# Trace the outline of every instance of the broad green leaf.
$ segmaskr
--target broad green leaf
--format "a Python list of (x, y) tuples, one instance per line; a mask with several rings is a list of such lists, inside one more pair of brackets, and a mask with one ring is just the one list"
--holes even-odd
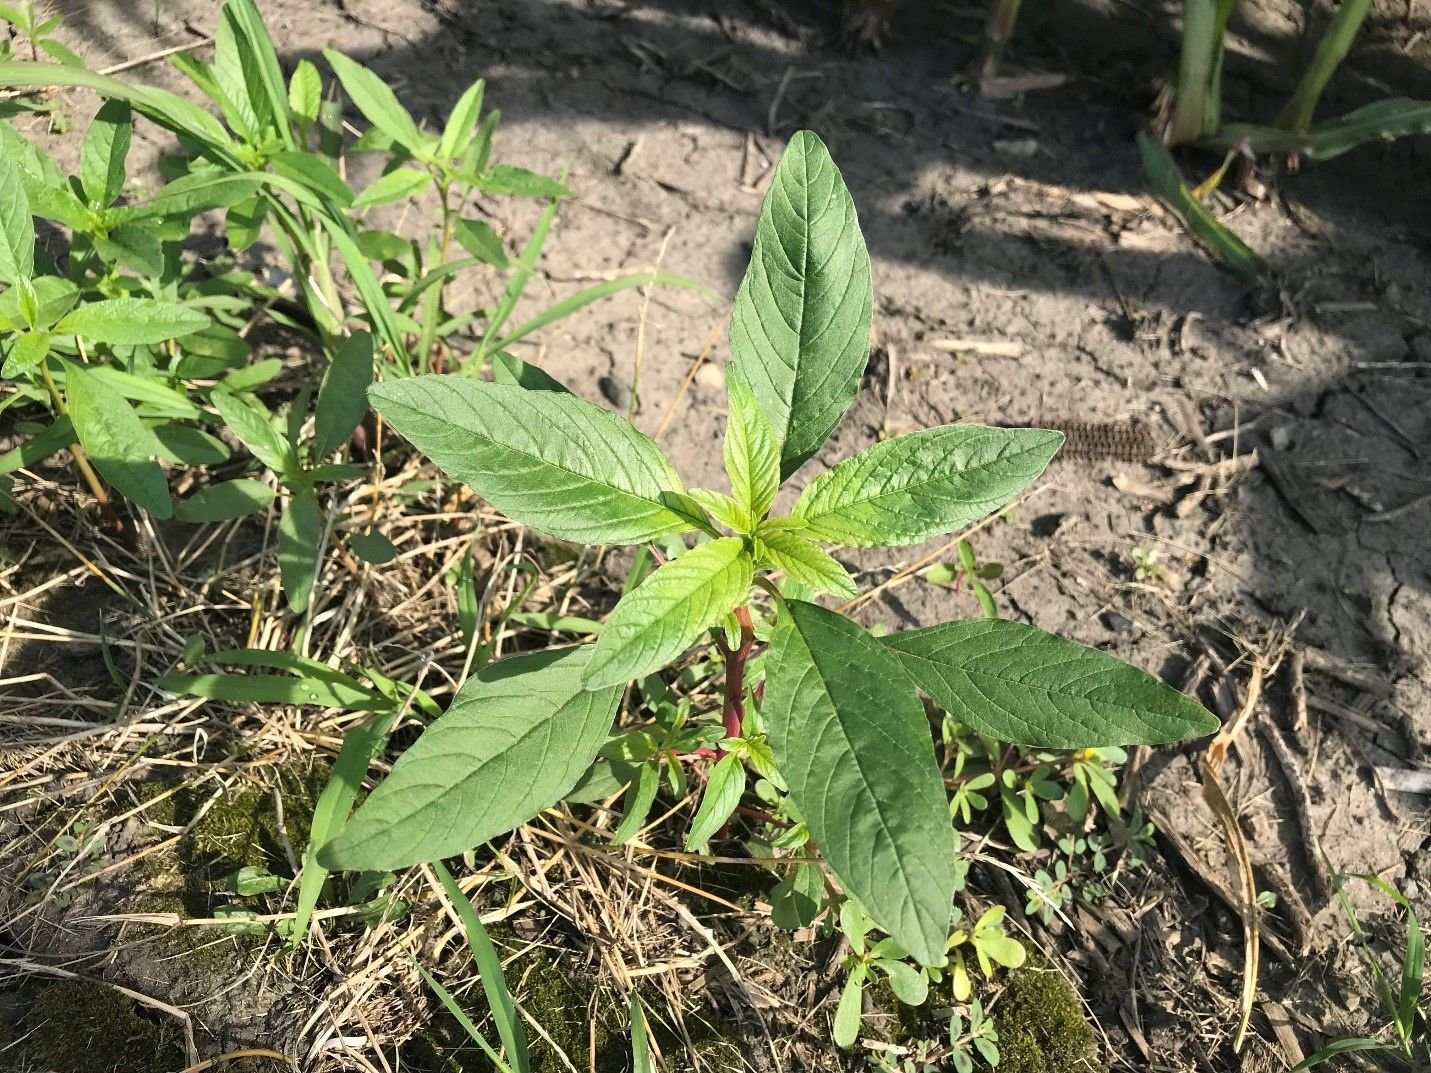
[(55, 327), (56, 333), (69, 333), (94, 341), (114, 345), (151, 345), (190, 334), (208, 326), (210, 318), (194, 309), (174, 303), (144, 298), (114, 298), (83, 304), (59, 320)]
[(1015, 621), (980, 619), (954, 622), (885, 637), (884, 644), (896, 656), (908, 675), (950, 714), (973, 729), (1007, 743), (1043, 748), (1074, 749), (1142, 743), (1159, 745), (1216, 732), (1219, 721), (1194, 700), (1140, 670), (1095, 650)]
[(121, 211), (137, 219), (159, 216), (188, 217), (212, 209), (233, 207), (252, 197), (259, 188), (259, 181), (248, 175), (234, 175), (209, 171), (184, 176), (167, 184), (145, 203)]
[(121, 494), (158, 518), (169, 518), (173, 512), (165, 475), (155, 460), (163, 451), (152, 431), (145, 426), (128, 402), (78, 366), (67, 364), (65, 385), (69, 415), (82, 446), (99, 473)]
[(780, 448), (770, 424), (739, 367), (731, 366), (726, 372), (729, 399), (727, 424), (723, 452), (725, 466), (731, 485), (732, 497), (746, 508), (755, 520), (763, 518), (770, 510), (780, 485)]
[(311, 125), (317, 121), (321, 99), (322, 90), (321, 77), (315, 65), (306, 59), (300, 59), (290, 80), (288, 91), (288, 105), (295, 117), (304, 125)]
[(655, 443), (622, 418), (573, 395), (554, 391), (540, 391), (449, 376), (424, 376), (375, 384), (369, 391), (370, 402), (396, 429), (449, 476), (464, 483), (510, 517), (550, 535), (585, 543), (640, 543), (693, 528), (693, 522), (666, 504), (680, 491), (680, 481)]
[(733, 498), (717, 491), (705, 489), (693, 489), (686, 494), (697, 503), (722, 525), (736, 533), (744, 534), (754, 531), (757, 522), (750, 512)]
[(335, 50), (325, 48), (323, 55), (335, 72), (351, 100), (372, 125), (415, 156), (419, 155), (425, 141), (408, 111), (401, 104), (392, 91), (377, 74)]
[(832, 1034), (834, 1041), (839, 1047), (846, 1048), (853, 1046), (857, 1039), (862, 1020), (863, 994), (863, 983), (868, 970), (863, 963), (857, 963), (852, 969), (842, 991), (835, 1014)]
[(811, 863), (801, 863), (792, 867), (785, 877), (771, 891), (771, 920), (779, 929), (792, 930), (808, 926), (816, 917), (825, 894), (823, 875), (818, 865)]
[(751, 261), (734, 306), (730, 334), (733, 363), (744, 373), (780, 444), (782, 480), (818, 451), (852, 402), (868, 358), (872, 306), (870, 263), (849, 192), (821, 140), (804, 130), (792, 138), (777, 167), (758, 222)]
[(847, 599), (855, 596), (858, 590), (844, 567), (831, 556), (795, 530), (783, 528), (772, 528), (759, 531), (757, 542), (761, 562), (785, 573), (788, 577), (809, 587), (816, 593), (830, 593)]
[(885, 972), (892, 991), (901, 1003), (910, 1006), (921, 1006), (928, 997), (929, 984), (927, 978), (905, 962), (890, 960), (883, 960), (878, 963), (880, 969)]
[(81, 150), (80, 181), (87, 198), (97, 207), (108, 207), (122, 191), (126, 176), (125, 167), (133, 133), (133, 121), (130, 107), (126, 102), (110, 100), (102, 106), (89, 128)]
[[(33, 318), (33, 328), (48, 329), (73, 306), (79, 295), (77, 286), (68, 280), (55, 276), (43, 275), (31, 280), (22, 280), (18, 285), (0, 293), (0, 321), (6, 321), (13, 325), (30, 324)], [(22, 308), (21, 298), (26, 298), (26, 305), (33, 308)]]
[(316, 579), (324, 522), (322, 511), (313, 492), (307, 488), (293, 492), (278, 526), (278, 553), (281, 583), (290, 609), (300, 614), (307, 609)]
[(401, 260), (413, 251), (413, 243), (392, 232), (379, 229), (371, 229), (357, 233), (357, 244), (365, 256), (381, 262), (386, 261)]
[(230, 207), (225, 216), (225, 227), (229, 244), (236, 250), (246, 250), (256, 242), (260, 236), (262, 225), (269, 211), (269, 202), (255, 197), (243, 201)]
[(457, 221), (454, 230), (454, 236), (463, 249), (480, 261), (499, 267), (507, 267), (510, 261), (501, 238), (489, 224), (481, 220), (463, 217)]
[(437, 151), (438, 158), (446, 163), (458, 160), (473, 136), (482, 105), (486, 81), (479, 79), (467, 88), (452, 109), (440, 139)]
[(391, 203), (415, 195), (428, 186), (433, 178), (429, 172), (411, 167), (401, 166), (381, 176), (363, 190), (353, 199), (351, 207), (355, 210)]
[(539, 367), (524, 361), (504, 350), (493, 355), (491, 360), (493, 379), (495, 383), (513, 386), (519, 386), (527, 390), (535, 390), (569, 392), (566, 387)]
[(174, 515), (181, 521), (193, 523), (211, 522), (234, 519), (262, 511), (272, 500), (275, 494), (270, 487), (252, 479), (240, 478), (213, 485), (178, 503)]
[(746, 783), (746, 772), (737, 754), (729, 753), (716, 762), (710, 771), (701, 801), (686, 838), (685, 846), (686, 852), (696, 852), (706, 845), (727, 822), (742, 798)]
[(592, 649), (578, 646), (515, 656), (484, 668), (459, 691), (447, 713), (431, 724), (361, 807), (336, 840), (319, 849), (318, 861), (332, 870), (387, 870), (459, 854), (505, 833), (559, 801), (573, 787), (592, 763), (612, 724), (622, 688), (587, 691), (580, 680)]
[(585, 672), (585, 684), (592, 689), (619, 685), (654, 672), (681, 655), (707, 629), (716, 624), (747, 598), (752, 581), (752, 563), (740, 539), (727, 537), (702, 544), (661, 566), (635, 589), (623, 597), (607, 621)]
[(798, 500), (791, 516), (805, 521), (809, 536), (834, 543), (860, 547), (912, 544), (961, 528), (1005, 506), (1044, 469), (1064, 440), (1061, 433), (1038, 429), (1006, 429), (967, 425), (950, 425), (924, 430), (876, 444), (814, 478)]
[(214, 391), (209, 399), (228, 428), (249, 450), (259, 462), (280, 475), (291, 476), (297, 471), (297, 462), (293, 447), (277, 428), (271, 414), (259, 404), (225, 391)]
[(325, 459), (334, 453), (352, 434), (362, 421), (368, 410), (367, 390), (371, 383), (373, 368), (373, 340), (369, 332), (359, 331), (348, 337), (337, 350), (325, 374), (318, 395), (315, 413), (315, 438), (313, 452), (315, 459)]
[(351, 548), (358, 557), (373, 565), (385, 565), (396, 557), (397, 549), (386, 535), (376, 530), (365, 532), (358, 532), (351, 535), (349, 542)]
[(917, 692), (893, 656), (857, 624), (817, 605), (788, 600), (768, 657), (763, 714), (778, 766), (815, 842), (844, 888), (897, 943), (924, 965), (943, 957), (955, 888), (956, 841), (949, 821), (943, 781), (933, 753), (928, 722)]
[(27, 331), (18, 332), (11, 338), (9, 351), (3, 366), (0, 370), (0, 376), (15, 378), (26, 370), (35, 367), (46, 358), (50, 349), (50, 335), (42, 331)]
[(12, 283), (32, 276), (34, 264), (35, 231), (28, 198), (22, 184), (20, 172), (8, 153), (0, 152), (0, 281)]
[(127, 223), (121, 223), (111, 228), (107, 234), (93, 236), (96, 251), (105, 259), (140, 273), (155, 276), (162, 275), (164, 270), (164, 254), (162, 240), (158, 234), (143, 225), (147, 221), (135, 221)]
[(486, 193), (549, 198), (563, 198), (571, 196), (571, 191), (561, 182), (525, 169), (508, 165), (496, 165), (476, 178), (475, 185)]

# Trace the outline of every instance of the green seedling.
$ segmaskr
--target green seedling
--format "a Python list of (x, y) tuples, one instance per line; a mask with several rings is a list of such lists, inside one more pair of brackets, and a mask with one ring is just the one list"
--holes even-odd
[(1003, 740), (1052, 750), (1174, 740), (1213, 731), (1218, 722), (1192, 700), (1113, 658), (1020, 623), (980, 619), (879, 637), (811, 599), (820, 592), (853, 596), (853, 581), (824, 545), (909, 545), (961, 528), (1006, 505), (1041, 472), (1062, 441), (1058, 432), (952, 425), (881, 442), (812, 478), (786, 517), (770, 513), (780, 484), (818, 452), (854, 397), (867, 359), (872, 300), (869, 263), (849, 193), (819, 138), (801, 132), (785, 151), (760, 217), (751, 265), (734, 306), (725, 458), (730, 491), (686, 490), (656, 444), (622, 418), (551, 385), (536, 389), (447, 375), (378, 383), (368, 394), (387, 422), (446, 471), (518, 521), (568, 541), (661, 546), (661, 564), (619, 600), (594, 643), (520, 654), (489, 665), (470, 680), (316, 859), (330, 869), (388, 870), (458, 854), (501, 835), (563, 799), (610, 750), (613, 721), (631, 682), (647, 687), (710, 631), (726, 681), (718, 707), (616, 734), (640, 772), (628, 787), (627, 815), (646, 816), (659, 772), (726, 762), (707, 816), (723, 816), (746, 782), (728, 755), (755, 769), (766, 794), (793, 804), (804, 857), (817, 855), (853, 902), (915, 963), (932, 966), (945, 959), (960, 861), (944, 783), (919, 689), (968, 727)]

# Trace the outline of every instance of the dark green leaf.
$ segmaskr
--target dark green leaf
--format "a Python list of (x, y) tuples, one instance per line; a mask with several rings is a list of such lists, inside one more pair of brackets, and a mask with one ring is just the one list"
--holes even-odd
[(484, 221), (471, 218), (461, 218), (455, 224), (454, 235), (458, 242), (467, 252), (480, 261), (499, 267), (507, 267), (510, 261), (501, 238), (491, 226)]
[(774, 754), (794, 801), (835, 876), (881, 928), (922, 964), (932, 964), (944, 955), (955, 884), (956, 843), (949, 820), (942, 776), (933, 753), (928, 722), (914, 686), (891, 654), (857, 624), (816, 605), (788, 600), (769, 655), (763, 713)]
[(284, 512), (278, 528), (278, 555), (282, 585), (290, 610), (301, 613), (307, 609), (316, 579), (324, 522), (323, 513), (312, 490), (302, 489), (294, 493)]
[(193, 523), (211, 522), (234, 519), (262, 511), (272, 500), (275, 494), (270, 487), (255, 480), (241, 478), (213, 485), (178, 503), (174, 515), (181, 521)]
[(28, 199), (17, 167), (7, 153), (0, 152), (0, 281), (12, 283), (33, 275), (35, 232)]
[(692, 522), (666, 504), (680, 489), (679, 480), (655, 443), (622, 418), (574, 396), (556, 391), (535, 391), (447, 376), (425, 376), (373, 385), (368, 394), (374, 406), (401, 433), (452, 478), (460, 480), (512, 518), (554, 536), (590, 543), (638, 543), (692, 528)]
[(317, 155), (301, 150), (285, 150), (272, 155), (271, 162), (276, 172), (304, 185), (320, 197), (328, 200), (340, 208), (347, 208), (353, 205), (355, 198), (354, 193), (329, 164)]
[(313, 451), (315, 460), (328, 458), (346, 442), (361, 423), (368, 410), (367, 388), (371, 385), (373, 369), (373, 340), (369, 332), (359, 331), (345, 339), (334, 355), (322, 381), (315, 413), (315, 437)]
[(271, 414), (259, 404), (225, 391), (214, 391), (209, 399), (226, 425), (261, 463), (280, 475), (291, 476), (297, 471), (297, 462), (293, 447), (278, 429)]
[(165, 475), (155, 460), (162, 450), (155, 436), (141, 421), (128, 402), (103, 386), (99, 381), (78, 366), (67, 365), (65, 384), (69, 415), (85, 452), (102, 477), (125, 497), (159, 518), (169, 518), (173, 512)]
[(365, 802), (336, 840), (321, 848), (317, 859), (332, 869), (393, 869), (458, 854), (509, 831), (559, 801), (581, 778), (609, 731), (622, 690), (618, 687), (593, 692), (583, 689), (580, 675), (591, 650), (581, 646), (515, 656), (484, 668), (459, 691), (447, 713), (433, 723), (394, 765), (392, 772)]
[(487, 193), (548, 198), (562, 198), (571, 196), (571, 191), (561, 182), (522, 168), (506, 165), (496, 165), (477, 177), (476, 186)]
[(1019, 622), (986, 619), (953, 622), (890, 636), (883, 643), (897, 657), (909, 676), (949, 713), (978, 732), (1009, 743), (1042, 748), (1075, 749), (1139, 743), (1166, 743), (1214, 733), (1220, 724), (1200, 704), (1149, 675), (1103, 653)]
[(373, 565), (384, 565), (392, 561), (397, 556), (397, 550), (389, 538), (374, 529), (366, 532), (353, 533), (350, 537), (349, 544), (355, 554), (361, 559)]
[(779, 163), (761, 211), (750, 264), (735, 303), (729, 336), (733, 362), (745, 375), (781, 446), (781, 479), (818, 451), (852, 402), (868, 357), (872, 304), (869, 260), (849, 192), (821, 140), (809, 131), (794, 135)]
[(155, 687), (168, 692), (236, 703), (290, 704), (358, 711), (386, 711), (392, 707), (392, 702), (377, 694), (342, 683), (315, 677), (294, 677), (286, 675), (167, 674), (154, 681)]
[(501, 351), (492, 356), (492, 374), (495, 383), (513, 386), (519, 386), (527, 390), (536, 390), (568, 392), (566, 387), (539, 367), (524, 361), (505, 351)]
[(685, 843), (686, 852), (698, 852), (724, 826), (739, 804), (745, 790), (746, 773), (739, 756), (729, 752), (711, 768), (698, 810), (692, 821)]
[(92, 204), (101, 207), (110, 206), (123, 189), (126, 176), (125, 165), (131, 142), (133, 123), (130, 106), (126, 102), (112, 100), (104, 103), (90, 126), (81, 150), (80, 179), (86, 195)]

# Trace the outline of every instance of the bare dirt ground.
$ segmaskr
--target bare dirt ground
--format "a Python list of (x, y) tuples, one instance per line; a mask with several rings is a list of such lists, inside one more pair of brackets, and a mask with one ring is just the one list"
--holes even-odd
[[(837, 13), (758, 0), (627, 4), (573, 0), (362, 0), (301, 4), (260, 5), (287, 62), (336, 45), (380, 70), (416, 114), (436, 123), (470, 80), (481, 75), (504, 118), (497, 151), (506, 161), (568, 177), (578, 196), (563, 212), (544, 263), (545, 300), (609, 275), (658, 265), (734, 295), (768, 174), (790, 132), (808, 126), (824, 136), (851, 186), (875, 264), (876, 346), (865, 388), (821, 460), (839, 460), (882, 435), (945, 422), (1142, 424), (1152, 443), (1075, 428), (1069, 453), (1026, 500), (975, 538), (981, 558), (1006, 564), (994, 594), (1005, 612), (1110, 651), (1194, 691), (1229, 720), (1252, 703), (1221, 777), (1251, 855), (1259, 887), (1279, 896), (1264, 920), (1263, 966), (1250, 1041), (1232, 1053), (1243, 962), (1235, 873), (1198, 781), (1203, 744), (1134, 757), (1144, 805), (1160, 824), (1160, 862), (1066, 924), (1032, 934), (1076, 976), (1113, 1069), (1283, 1070), (1327, 1036), (1380, 1024), (1325, 878), (1327, 868), (1379, 874), (1431, 918), (1426, 749), (1431, 746), (1431, 556), (1424, 539), (1431, 515), (1431, 307), (1425, 141), (1369, 148), (1276, 184), (1280, 198), (1224, 205), (1230, 223), (1275, 264), (1275, 284), (1253, 294), (1207, 260), (1143, 190), (1132, 145), (1156, 76), (1173, 63), (1171, 25), (1158, 7), (1059, 3), (1028, 12), (1012, 62), (1069, 77), (1062, 88), (1003, 101), (975, 98), (949, 84), (980, 24), (973, 9), (910, 5), (879, 57), (845, 58), (822, 41)], [(687, 292), (660, 290), (600, 304), (547, 332), (527, 356), (594, 401), (638, 395), (638, 425), (657, 430), (690, 483), (718, 484), (724, 309)], [(315, 1021), (304, 990), (329, 985), (333, 963), (298, 966), (286, 981), (261, 971), (235, 992), (264, 1011), (249, 1017), (233, 997), (171, 993), (163, 1001), (197, 1011), (205, 1046), (270, 1045), (302, 1056), (302, 1068), (396, 1068), (370, 1050), (373, 1010), (401, 1004), (398, 985), (368, 1005), (331, 1001)], [(61, 5), (93, 66), (132, 60), (172, 45), (201, 44), (218, 12), (210, 0)], [(1389, 92), (1427, 96), (1425, 12), (1379, 6), (1330, 107)], [(1267, 5), (1244, 16), (1227, 99), (1237, 117), (1270, 117), (1290, 80), (1301, 8)], [(859, 555), (863, 621), (901, 628), (976, 611), (970, 596), (899, 572), (939, 548)], [(726, 1017), (799, 1037), (794, 1063), (836, 1069), (821, 1023), (778, 992)], [(61, 918), (62, 941), (11, 929), (7, 963), (100, 951), (113, 933)], [(100, 973), (163, 995), (165, 970), (111, 949)], [(27, 600), (23, 614), (93, 634), (100, 600), (43, 611)], [(671, 987), (711, 952), (689, 932), (672, 939)], [(520, 235), (533, 219), (530, 205), (488, 204), (500, 232)], [(769, 1068), (770, 1048), (752, 1027), (746, 1063)], [(770, 965), (757, 955), (723, 970), (760, 980)], [(62, 750), (37, 770), (79, 780)], [(138, 832), (106, 852), (116, 862), (147, 844)], [(1375, 920), (1388, 906), (1356, 889), (1354, 899)], [(18, 663), (12, 651), (6, 678), (55, 666)], [(177, 88), (177, 78), (155, 63), (142, 75)], [(1161, 569), (1135, 573), (1151, 553)], [(25, 781), (0, 787), (9, 803)]]

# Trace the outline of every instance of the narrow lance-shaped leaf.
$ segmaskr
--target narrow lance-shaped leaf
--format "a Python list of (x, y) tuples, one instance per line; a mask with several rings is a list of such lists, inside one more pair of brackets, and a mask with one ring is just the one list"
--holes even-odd
[(818, 848), (845, 889), (896, 942), (924, 965), (943, 957), (955, 886), (955, 845), (942, 778), (933, 753), (927, 719), (914, 686), (888, 651), (855, 623), (831, 611), (801, 601), (788, 601), (769, 656), (763, 714), (778, 766)]
[(540, 391), (449, 376), (424, 376), (377, 384), (368, 391), (372, 404), (395, 428), (451, 477), (464, 483), (510, 517), (556, 537), (589, 543), (636, 544), (695, 527), (679, 510), (680, 481), (655, 443), (621, 417), (572, 395), (555, 391)]
[(335, 353), (320, 387), (315, 413), (314, 458), (326, 459), (347, 440), (362, 421), (368, 410), (367, 390), (371, 383), (373, 367), (373, 340), (369, 332), (359, 331), (345, 339)]
[(742, 798), (746, 783), (745, 770), (739, 757), (732, 752), (723, 757), (711, 768), (701, 802), (686, 838), (685, 847), (688, 852), (700, 850), (724, 826)]
[(729, 398), (728, 419), (723, 451), (725, 467), (730, 480), (733, 498), (748, 509), (754, 520), (760, 520), (769, 512), (780, 486), (780, 448), (770, 424), (739, 367), (732, 365), (726, 371)]
[(193, 523), (222, 521), (247, 516), (263, 509), (274, 499), (274, 492), (269, 486), (248, 478), (239, 478), (213, 485), (178, 503), (175, 510), (176, 517), (181, 521)]
[(90, 340), (113, 345), (150, 345), (187, 335), (205, 328), (210, 322), (206, 315), (179, 304), (143, 298), (114, 298), (85, 303), (62, 318), (53, 329), (58, 333), (70, 333)]
[(283, 513), (278, 529), (278, 553), (281, 583), (290, 609), (297, 614), (307, 610), (316, 579), (323, 531), (323, 513), (313, 492), (309, 489), (300, 489), (294, 493)]
[(67, 365), (65, 386), (69, 415), (82, 446), (100, 475), (125, 497), (161, 519), (171, 517), (173, 510), (164, 473), (155, 460), (162, 452), (161, 445), (126, 400), (106, 388), (95, 378), (79, 366)]
[(229, 429), (250, 451), (259, 462), (281, 475), (291, 476), (297, 472), (297, 460), (293, 447), (278, 429), (271, 414), (259, 403), (250, 401), (225, 391), (215, 391), (209, 399)]
[(723, 538), (699, 545), (660, 567), (635, 589), (623, 597), (605, 625), (584, 675), (588, 689), (622, 684), (651, 673), (675, 659), (746, 598), (752, 582), (753, 566), (740, 538)]
[(884, 642), (911, 678), (954, 717), (980, 733), (1008, 743), (1041, 748), (1074, 749), (1120, 745), (1165, 743), (1215, 733), (1219, 721), (1197, 702), (1142, 671), (1101, 652), (1015, 621), (983, 619), (953, 622), (885, 637)]
[(871, 267), (850, 194), (822, 141), (811, 132), (801, 131), (792, 138), (776, 170), (759, 218), (750, 265), (736, 299), (729, 333), (734, 364), (745, 374), (781, 445), (781, 477), (786, 477), (821, 447), (852, 402), (868, 358), (872, 303)]
[(580, 676), (592, 649), (588, 646), (551, 650), (513, 657), (486, 667), (463, 687), (448, 710), (399, 758), (388, 778), (375, 790), (336, 839), (319, 850), (318, 861), (331, 869), (386, 870), (451, 856), (503, 834), (559, 801), (577, 782), (594, 759), (611, 726), (622, 688), (587, 691)]
[(825, 592), (848, 598), (856, 596), (857, 588), (844, 567), (835, 559), (797, 531), (784, 528), (770, 528), (762, 531), (756, 536), (762, 562), (785, 573), (789, 578), (808, 586), (817, 593)]
[(0, 152), (0, 281), (12, 283), (30, 276), (33, 271), (35, 232), (28, 199), (23, 186), (18, 168), (8, 153)]
[(101, 207), (109, 206), (123, 189), (125, 178), (125, 165), (132, 138), (133, 124), (130, 106), (124, 101), (110, 100), (102, 106), (88, 130), (81, 152), (80, 178), (85, 194), (92, 203)]
[(819, 475), (806, 487), (791, 515), (805, 521), (809, 536), (848, 546), (884, 546), (914, 543), (964, 527), (1003, 507), (1043, 471), (1063, 441), (1062, 433), (1038, 429), (1005, 429), (966, 425), (950, 425), (921, 431), (876, 444)]
[(344, 55), (331, 49), (325, 49), (323, 54), (337, 75), (349, 97), (372, 125), (414, 155), (418, 155), (424, 140), (410, 114), (400, 103), (392, 91), (378, 75)]

